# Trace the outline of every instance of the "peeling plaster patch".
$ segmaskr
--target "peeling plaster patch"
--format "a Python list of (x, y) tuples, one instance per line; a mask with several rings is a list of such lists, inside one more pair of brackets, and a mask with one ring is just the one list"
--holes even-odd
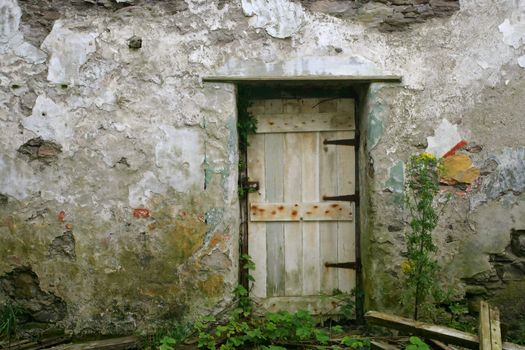
[(380, 119), (375, 115), (373, 115), (370, 119), (370, 121), (368, 129), (369, 149), (371, 150), (372, 149), (376, 146), (384, 132), (384, 125), (382, 120)]
[(402, 194), (404, 190), (404, 164), (402, 161), (398, 161), (389, 169), (389, 178), (386, 183), (387, 188), (394, 193), (398, 194)]
[(304, 22), (305, 16), (304, 10), (301, 5), (287, 0), (241, 0), (242, 7), (243, 11), (246, 16), (251, 16), (250, 25), (259, 28), (264, 28), (268, 34), (274, 37), (283, 39), (291, 36), (300, 30)]
[(20, 21), (22, 13), (20, 8), (15, 0), (0, 0), (0, 44), (6, 45), (15, 41), (22, 41), (22, 34), (19, 30)]
[(155, 152), (155, 163), (159, 170), (159, 180), (163, 183), (167, 184), (180, 192), (186, 192), (196, 185), (200, 187), (204, 185), (204, 175), (203, 166), (205, 155), (203, 142), (200, 134), (198, 130), (186, 129), (176, 129), (172, 126), (162, 124), (159, 128), (163, 135), (156, 145)]
[(206, 224), (209, 226), (208, 233), (214, 233), (217, 229), (219, 225), (223, 222), (224, 213), (224, 209), (222, 208), (213, 208), (206, 212), (205, 216)]
[(46, 54), (27, 42), (23, 41), (23, 35), (19, 29), (22, 11), (15, 0), (0, 0), (0, 54), (8, 51), (12, 49), (15, 55), (19, 56), (29, 63), (43, 63), (46, 58)]
[(517, 20), (511, 22), (508, 18), (502, 23), (498, 26), (499, 30), (503, 35), (503, 41), (504, 43), (513, 47), (516, 49), (520, 47), (521, 45), (525, 43), (525, 19), (520, 19), (523, 17), (519, 17), (515, 19)]
[(369, 109), (369, 114), (367, 130), (368, 145), (368, 149), (371, 150), (376, 146), (383, 135), (385, 129), (383, 120), (384, 116), (388, 114), (388, 110), (385, 106), (382, 99), (377, 97), (378, 92), (380, 91), (383, 85), (381, 84), (372, 84), (370, 87), (368, 100), (370, 104)]
[(521, 56), (517, 59), (517, 61), (518, 65), (523, 68), (525, 68), (525, 55)]
[(51, 32), (46, 38), (41, 47), (48, 52), (51, 56), (49, 63), (47, 79), (53, 83), (62, 84), (74, 84), (79, 82), (79, 69), (87, 60), (90, 54), (96, 51), (95, 38), (99, 35), (95, 33), (89, 33), (75, 32), (67, 28), (63, 27), (63, 22), (59, 20), (55, 22)]
[(443, 119), (439, 126), (435, 129), (434, 136), (427, 137), (428, 146), (426, 152), (434, 155), (439, 158), (442, 157), (455, 147), (457, 145), (463, 141), (459, 133), (457, 125), (450, 123), (447, 119)]
[(474, 208), (489, 200), (495, 199), (507, 193), (519, 194), (525, 191), (525, 147), (520, 147), (515, 149), (506, 148), (501, 155), (490, 157), (486, 162), (494, 161), (498, 164), (495, 170), (489, 175), (483, 179), (481, 184), (478, 189), (478, 193), (472, 196), (471, 201), (471, 207)]
[(56, 104), (53, 100), (45, 96), (38, 96), (36, 100), (33, 109), (32, 115), (22, 120), (22, 125), (27, 129), (34, 132), (43, 139), (48, 140), (53, 140), (64, 148), (64, 151), (69, 151), (69, 146), (73, 139), (74, 133), (74, 129), (76, 122), (75, 118), (72, 113), (68, 113), (64, 107)]
[(457, 274), (464, 278), (468, 278), (482, 272), (490, 270), (491, 266), (489, 262), (489, 254), (501, 254), (510, 243), (511, 238), (510, 234), (513, 228), (525, 227), (525, 202), (519, 202), (514, 206), (510, 208), (506, 208), (497, 202), (490, 202), (478, 208), (469, 215), (469, 222), (474, 224), (476, 234), (470, 239), (465, 241), (456, 255), (453, 262), (448, 265), (450, 269), (457, 270)]
[(458, 155), (454, 155), (444, 158), (443, 163), (443, 171), (441, 175), (442, 176), (440, 180), (445, 182), (449, 184), (458, 184), (456, 183), (470, 184), (474, 182), (480, 175), (480, 169), (474, 166), (469, 156), (465, 154), (460, 154)]
[(257, 60), (253, 60), (245, 61), (235, 58), (230, 59), (225, 65), (219, 69), (217, 75), (248, 76), (354, 76), (387, 75), (388, 73), (382, 70), (373, 62), (360, 56), (349, 56), (345, 57), (335, 56), (306, 56), (304, 57), (290, 58), (289, 60), (272, 63), (267, 63)]
[(152, 171), (146, 171), (139, 182), (135, 184), (130, 186), (128, 190), (128, 195), (129, 203), (131, 207), (138, 207), (146, 205), (148, 201), (153, 195), (158, 194), (162, 194), (166, 193), (168, 189), (167, 185), (161, 183)]
[(6, 157), (0, 157), (0, 192), (21, 201), (26, 198), (34, 191), (36, 182), (32, 168), (25, 162), (19, 161)]

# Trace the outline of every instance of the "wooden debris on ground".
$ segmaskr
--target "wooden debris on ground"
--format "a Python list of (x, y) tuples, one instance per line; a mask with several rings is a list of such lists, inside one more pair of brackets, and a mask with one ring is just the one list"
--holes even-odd
[(83, 343), (73, 344), (66, 344), (59, 346), (51, 348), (53, 350), (125, 350), (136, 349), (140, 348), (140, 339), (135, 336), (126, 336), (128, 337), (113, 338), (109, 339), (92, 341)]
[(4, 342), (0, 343), (0, 350), (33, 350), (48, 349), (49, 347), (69, 342), (71, 341), (71, 338), (66, 336), (58, 336), (54, 337), (46, 338), (39, 340), (26, 339), (22, 340), (9, 342)]
[[(431, 340), (436, 347), (444, 350), (451, 349), (450, 344), (456, 345), (472, 349), (489, 350), (525, 350), (525, 347), (515, 344), (507, 342), (502, 343), (501, 336), (499, 316), (499, 311), (485, 302), (481, 302), (479, 336), (447, 327), (416, 321), (406, 318), (384, 313), (374, 311), (370, 311), (365, 314), (365, 318), (368, 323), (389, 328), (398, 330), (408, 334), (419, 336)], [(382, 348), (382, 350), (390, 350), (387, 348)]]
[(499, 314), (499, 310), (491, 306), (487, 303), (481, 300), (480, 311), (479, 336), (480, 346), (480, 350), (502, 350), (502, 343), (500, 327)]

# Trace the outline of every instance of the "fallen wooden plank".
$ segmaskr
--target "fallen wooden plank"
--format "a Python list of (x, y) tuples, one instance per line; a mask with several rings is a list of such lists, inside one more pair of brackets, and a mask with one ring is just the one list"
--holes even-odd
[(14, 341), (8, 342), (10, 341), (1, 342), (0, 345), (0, 349), (19, 349), (20, 347), (25, 345), (35, 343), (29, 339), (23, 339), (21, 340)]
[(371, 343), (371, 348), (377, 350), (399, 350), (400, 348), (386, 342), (381, 341), (377, 340), (371, 340), (370, 345)]
[(480, 305), (479, 322), (478, 335), (479, 333), (479, 344), (480, 350), (491, 350), (491, 343), (490, 320), (490, 315), (489, 306), (485, 301), (481, 301)]
[(495, 307), (489, 307), (490, 315), (490, 319), (491, 325), (490, 329), (491, 333), (491, 340), (492, 350), (501, 350), (502, 348), (502, 342), (500, 325), (500, 321), (499, 316), (500, 318), (499, 310)]
[(61, 345), (49, 349), (56, 350), (120, 350), (137, 349), (140, 344), (140, 339), (135, 336), (128, 336), (126, 337), (114, 338), (102, 340), (93, 341), (82, 343)]
[(452, 348), (446, 344), (440, 341), (432, 339), (428, 339), (427, 342), (428, 343), (429, 343), (435, 347), (436, 347), (443, 350), (451, 350)]
[(480, 317), (479, 330), (480, 346), (480, 350), (501, 350), (502, 348), (501, 334), (499, 316), (499, 311), (496, 307), (490, 306), (486, 301), (481, 301), (480, 306)]
[[(370, 311), (365, 314), (365, 318), (369, 323), (399, 330), (415, 335), (431, 339), (435, 339), (450, 344), (458, 345), (472, 349), (479, 349), (479, 339), (477, 335), (472, 334), (456, 330), (448, 327), (435, 325), (412, 320), (394, 315), (374, 311)], [(516, 344), (505, 342), (502, 347), (503, 350), (525, 350), (525, 347)]]
[(4, 343), (0, 348), (0, 349), (11, 350), (35, 350), (46, 349), (52, 346), (65, 343), (70, 341), (71, 339), (70, 337), (62, 336), (53, 337), (42, 339), (35, 341), (28, 339), (23, 340), (16, 342), (11, 343), (10, 345)]

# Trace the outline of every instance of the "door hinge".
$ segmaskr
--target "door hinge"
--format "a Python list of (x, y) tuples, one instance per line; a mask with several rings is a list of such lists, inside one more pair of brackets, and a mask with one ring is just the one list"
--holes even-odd
[(346, 201), (359, 203), (359, 195), (356, 191), (356, 193), (351, 195), (331, 196), (324, 196), (321, 198), (325, 201)]
[(339, 145), (352, 146), (356, 146), (357, 142), (357, 140), (355, 139), (341, 139), (331, 140), (325, 139), (323, 142), (324, 145)]
[(359, 132), (356, 129), (354, 139), (339, 139), (331, 140), (325, 139), (323, 142), (324, 145), (338, 145), (351, 146), (358, 147), (360, 142)]
[(356, 269), (357, 265), (356, 262), (350, 262), (334, 263), (326, 262), (325, 265), (325, 267), (335, 268), (352, 269)]

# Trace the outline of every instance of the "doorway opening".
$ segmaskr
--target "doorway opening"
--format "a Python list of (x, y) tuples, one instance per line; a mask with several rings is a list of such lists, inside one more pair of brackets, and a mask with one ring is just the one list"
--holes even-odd
[(361, 321), (363, 312), (362, 273), (360, 255), (360, 205), (359, 150), (361, 143), (359, 132), (361, 109), (370, 84), (358, 82), (282, 81), (244, 82), (237, 85), (238, 126), (239, 134), (239, 183), (241, 206), (240, 253), (250, 255), (255, 264), (255, 271), (251, 272), (256, 281), (249, 281), (247, 271), (240, 268), (240, 283), (250, 291), (250, 296), (266, 311), (306, 309), (313, 314), (328, 314), (335, 309), (329, 296), (336, 292), (353, 293), (356, 297), (356, 319)]

